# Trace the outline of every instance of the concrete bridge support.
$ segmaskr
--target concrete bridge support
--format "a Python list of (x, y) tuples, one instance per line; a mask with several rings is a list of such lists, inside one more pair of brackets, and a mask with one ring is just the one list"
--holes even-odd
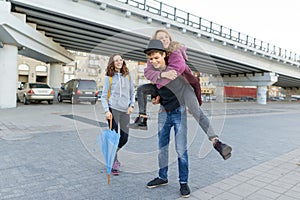
[(51, 63), (50, 66), (50, 81), (49, 85), (54, 89), (55, 93), (55, 99), (56, 99), (58, 92), (61, 86), (63, 76), (62, 78), (62, 64), (58, 63)]
[(266, 104), (267, 100), (267, 86), (258, 86), (257, 89), (257, 103), (260, 104)]
[(216, 102), (220, 103), (224, 102), (224, 86), (223, 85), (221, 86), (216, 86)]
[[(42, 33), (36, 30), (36, 26), (32, 25), (26, 24), (26, 16), (23, 14), (15, 13), (11, 12), (11, 3), (7, 1), (0, 1), (0, 73), (0, 108), (11, 108), (16, 107), (16, 97), (18, 69), (17, 68), (17, 54), (21, 55), (39, 60), (46, 63), (68, 63), (73, 62), (74, 56), (64, 48), (47, 37)], [(56, 83), (52, 87), (59, 87), (61, 80), (57, 81), (56, 80), (58, 76), (56, 70), (60, 72), (57, 68), (50, 79), (52, 83)], [(51, 80), (54, 76), (55, 80)]]
[(267, 100), (267, 86), (271, 86), (272, 85), (278, 81), (278, 77), (275, 73), (269, 72), (269, 73), (245, 75), (241, 76), (230, 76), (222, 77), (220, 76), (216, 77), (212, 77), (209, 79), (210, 83), (211, 83), (217, 87), (216, 89), (217, 95), (217, 101), (219, 102), (223, 102), (224, 96), (224, 90), (220, 89), (220, 87), (229, 86), (256, 86), (257, 88), (257, 103), (260, 104), (266, 104)]
[(0, 103), (0, 109), (5, 108), (11, 108), (16, 107), (16, 98), (17, 84), (16, 86), (17, 80), (18, 71), (17, 66), (17, 60), (18, 50), (17, 46), (13, 45), (11, 45), (3, 44), (3, 46), (0, 50)]

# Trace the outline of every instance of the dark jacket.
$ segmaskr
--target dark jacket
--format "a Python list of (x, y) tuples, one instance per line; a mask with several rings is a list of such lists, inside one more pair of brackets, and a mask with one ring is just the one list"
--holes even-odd
[(178, 100), (176, 95), (166, 86), (164, 86), (157, 90), (158, 94), (160, 97), (160, 103), (164, 108), (167, 111), (172, 111), (180, 107), (180, 104)]

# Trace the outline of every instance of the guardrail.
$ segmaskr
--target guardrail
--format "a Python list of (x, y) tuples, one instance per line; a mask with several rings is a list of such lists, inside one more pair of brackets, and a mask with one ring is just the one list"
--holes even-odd
[(286, 60), (291, 61), (290, 64), (295, 65), (299, 67), (300, 63), (300, 55), (266, 42), (234, 30), (192, 14), (166, 4), (156, 0), (115, 0), (117, 1), (138, 8), (174, 21), (194, 28), (208, 33), (211, 35), (218, 36), (225, 39), (232, 41), (239, 44), (245, 45), (259, 52), (265, 52), (271, 59), (277, 57), (278, 61), (280, 58), (286, 64)]

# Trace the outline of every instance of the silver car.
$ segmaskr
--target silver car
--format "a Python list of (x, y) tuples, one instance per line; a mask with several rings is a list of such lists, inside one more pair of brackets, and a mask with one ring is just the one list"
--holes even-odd
[(23, 103), (27, 105), (31, 103), (32, 102), (36, 102), (47, 101), (49, 105), (50, 104), (53, 104), (54, 95), (55, 93), (53, 89), (48, 85), (45, 83), (25, 83), (24, 85), (19, 88), (18, 87), (17, 96), (17, 101), (23, 102)]

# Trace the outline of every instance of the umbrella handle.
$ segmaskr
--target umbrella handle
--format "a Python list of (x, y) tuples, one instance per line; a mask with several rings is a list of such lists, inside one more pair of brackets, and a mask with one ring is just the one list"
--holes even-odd
[(112, 129), (112, 114), (109, 120), (110, 122), (109, 123), (109, 127), (111, 131)]

